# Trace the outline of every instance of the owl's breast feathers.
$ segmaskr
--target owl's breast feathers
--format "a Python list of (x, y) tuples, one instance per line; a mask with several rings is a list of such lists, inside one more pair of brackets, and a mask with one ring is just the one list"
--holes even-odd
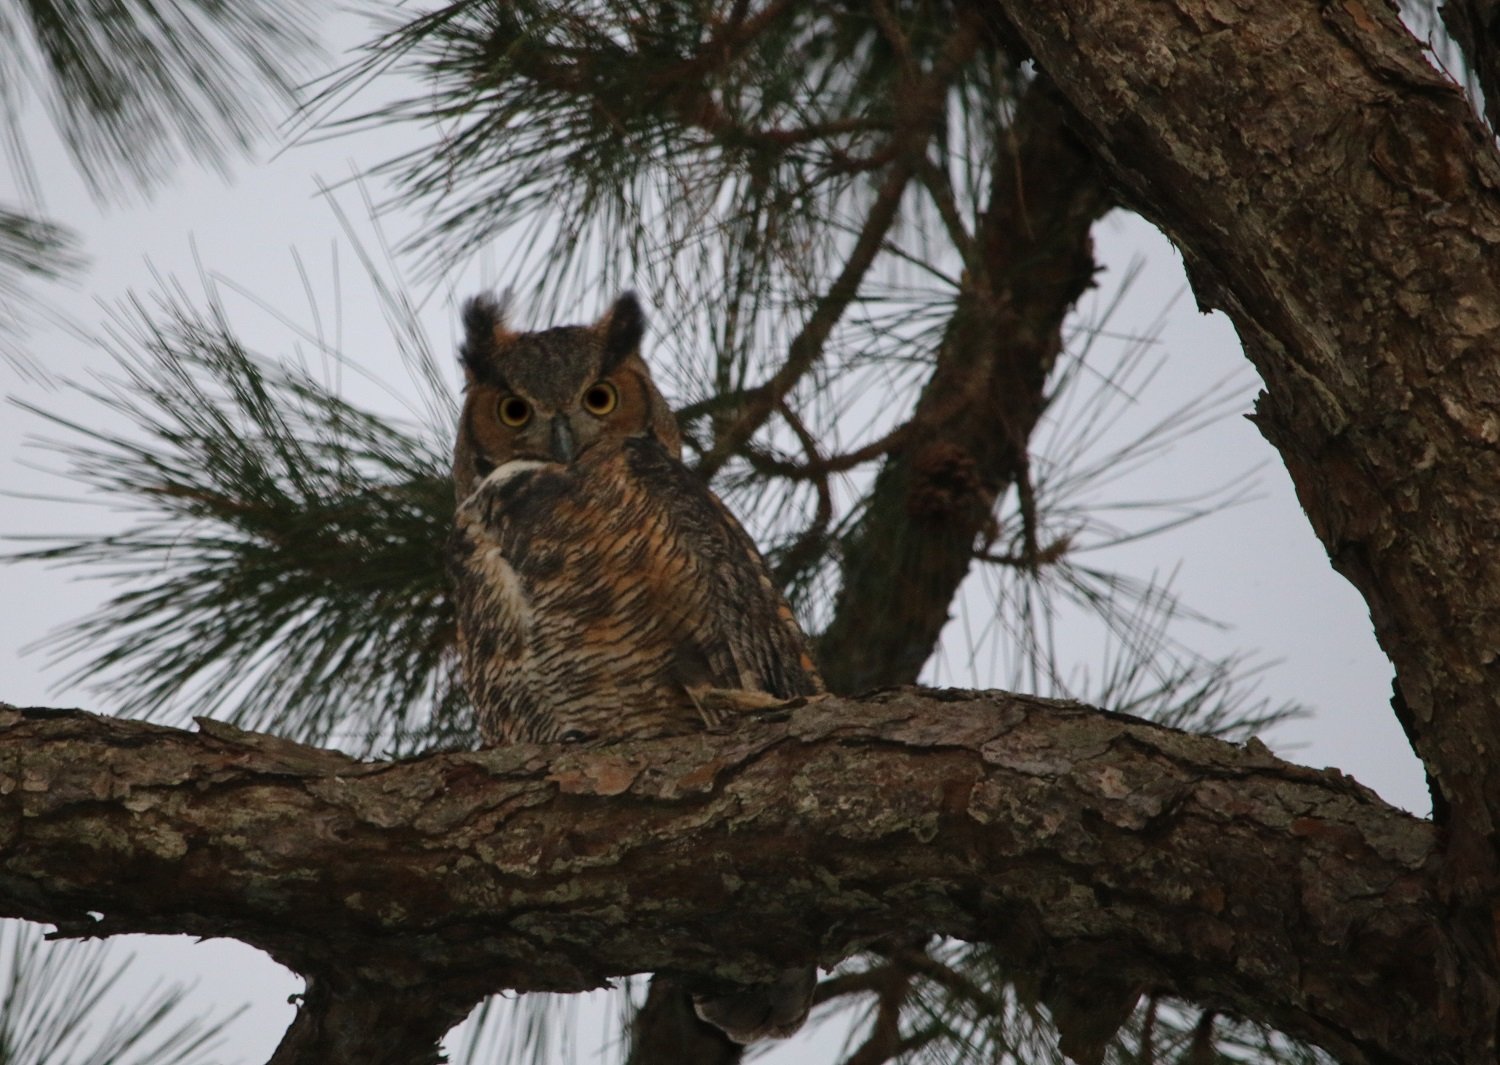
[(591, 447), (571, 465), (514, 461), (494, 470), (458, 510), (451, 557), (466, 681), (486, 743), (554, 740), (566, 737), (617, 739), (690, 730), (702, 723), (694, 691), (737, 688), (787, 698), (823, 690), (804, 636), (749, 537), (706, 486), (651, 438), (634, 437)]

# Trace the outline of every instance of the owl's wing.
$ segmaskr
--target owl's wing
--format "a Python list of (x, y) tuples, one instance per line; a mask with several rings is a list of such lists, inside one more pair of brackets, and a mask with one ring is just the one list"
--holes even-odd
[(719, 498), (694, 474), (651, 439), (631, 440), (624, 449), (630, 480), (640, 493), (640, 505), (657, 519), (649, 524), (664, 530), (668, 542), (657, 549), (686, 561), (691, 577), (666, 590), (662, 605), (663, 635), (672, 642), (674, 678), (686, 689), (715, 688), (763, 692), (782, 698), (816, 694), (824, 690), (806, 638), (753, 542)]

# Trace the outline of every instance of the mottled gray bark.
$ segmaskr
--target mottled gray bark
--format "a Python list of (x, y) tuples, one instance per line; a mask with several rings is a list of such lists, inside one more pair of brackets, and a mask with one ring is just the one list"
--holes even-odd
[[(1268, 1022), (1323, 1044), (1349, 1062), (1460, 1062), (1462, 1039), (1432, 1019), (1452, 1015), (1458, 951), (1439, 921), (1431, 825), (1391, 808), (1338, 772), (1296, 768), (1255, 745), (1244, 748), (1080, 706), (1007, 695), (896, 690), (857, 700), (819, 700), (721, 736), (699, 735), (590, 750), (522, 746), (377, 764), (213, 725), (197, 733), (76, 713), (0, 710), (0, 913), (55, 923), (66, 933), (177, 932), (240, 938), (315, 980), (331, 1022), (300, 1018), (302, 1030), (359, 1030), (360, 1008), (392, 1025), (401, 1012), (382, 1004), (407, 996), (419, 1038), (498, 989), (575, 991), (642, 970), (751, 982), (810, 959), (829, 964), (879, 937), (940, 934), (996, 943), (1013, 963), (1038, 973), (1054, 1008), (1068, 1014), (1068, 988), (1107, 973), (1113, 994), (1171, 993)], [(345, 1060), (322, 1045), (319, 1057), (284, 1055), (277, 1062)]]

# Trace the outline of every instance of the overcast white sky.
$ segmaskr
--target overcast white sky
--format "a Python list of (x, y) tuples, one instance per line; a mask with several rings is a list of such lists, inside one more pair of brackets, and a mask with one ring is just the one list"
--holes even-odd
[[(1260, 689), (1277, 700), (1298, 699), (1317, 713), (1263, 738), (1275, 751), (1301, 763), (1339, 766), (1401, 807), (1427, 812), (1426, 786), (1388, 707), (1390, 669), (1374, 642), (1363, 601), (1330, 567), (1298, 506), (1278, 457), (1244, 418), (1257, 382), (1226, 319), (1198, 314), (1185, 294), (1167, 317), (1158, 342), (1165, 366), (1138, 398), (1138, 424), (1146, 425), (1229, 374), (1243, 384), (1243, 403), (1161, 462), (1134, 476), (1139, 495), (1180, 495), (1260, 465), (1254, 498), (1227, 512), (1120, 551), (1112, 563), (1143, 575), (1176, 573), (1174, 586), (1188, 603), (1230, 626), (1222, 631), (1203, 626), (1182, 635), (1205, 652), (1245, 649), (1268, 663)], [(327, 205), (317, 195), (317, 180), (334, 181), (409, 144), (412, 131), (295, 147), (237, 167), (230, 181), (186, 167), (149, 205), (103, 211), (91, 203), (44, 124), (34, 120), (32, 144), (46, 190), (46, 211), (80, 232), (93, 265), (76, 284), (47, 292), (64, 319), (86, 329), (102, 321), (101, 305), (156, 288), (152, 273), (178, 278), (196, 292), (200, 267), (242, 284), (271, 306), (310, 326), (314, 318), (291, 252), (300, 253), (317, 296), (325, 332), (338, 334), (343, 350), (384, 381), (400, 383), (404, 373)], [(252, 1005), (234, 1027), (225, 1062), (262, 1062), (268, 1057), (291, 1013), (285, 1000), (299, 982), (247, 947), (134, 938), (140, 987), (168, 976), (200, 979), (194, 1001)], [(84, 689), (57, 686), (64, 671), (46, 667), (43, 653), (20, 653), (59, 625), (91, 611), (108, 589), (53, 569), (6, 566), (0, 577), (0, 699), (19, 705), (77, 706), (109, 712)], [(1175, 253), (1160, 235), (1135, 217), (1116, 213), (1096, 230), (1106, 291), (1136, 255), (1148, 264), (1110, 328), (1123, 333), (1143, 330), (1186, 285)], [(76, 489), (24, 464), (48, 461), (22, 442), (38, 426), (9, 405), (0, 417), (0, 490), (68, 495)], [(460, 263), (424, 300), (423, 318), (434, 348), (449, 353), (454, 337), (453, 301), (493, 279), (504, 249), (493, 249), (483, 261)], [(61, 505), (0, 497), (0, 534), (66, 530), (110, 516)], [(107, 367), (106, 357), (66, 329), (35, 329), (28, 347), (47, 370), (72, 376)], [(227, 294), (234, 321), (255, 347), (284, 351), (286, 333), (250, 301)], [(0, 362), (0, 391), (67, 413), (94, 416), (62, 390), (42, 388)], [(781, 1062), (826, 1058), (794, 1043), (763, 1059)], [(353, 42), (363, 31), (346, 19), (337, 25), (338, 39)], [(394, 413), (390, 399), (370, 390), (357, 398)], [(613, 293), (600, 293), (596, 304), (579, 310), (580, 320), (595, 316)], [(591, 1060), (598, 1039), (583, 1035), (579, 1060)], [(962, 685), (970, 680), (949, 669), (930, 678)], [(343, 200), (355, 220), (364, 216), (352, 191)], [(387, 222), (390, 233), (405, 233), (412, 223), (398, 217)], [(16, 199), (0, 174), (0, 203)]]

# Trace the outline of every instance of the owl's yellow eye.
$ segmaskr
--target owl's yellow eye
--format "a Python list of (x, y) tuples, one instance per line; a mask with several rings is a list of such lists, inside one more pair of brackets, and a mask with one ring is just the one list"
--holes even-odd
[(497, 416), (504, 425), (514, 428), (519, 428), (528, 422), (532, 413), (530, 404), (517, 396), (509, 396), (500, 400), (497, 406)]
[(586, 410), (597, 416), (606, 415), (616, 408), (618, 401), (618, 392), (614, 385), (606, 381), (600, 381), (588, 389), (583, 395), (583, 404)]

